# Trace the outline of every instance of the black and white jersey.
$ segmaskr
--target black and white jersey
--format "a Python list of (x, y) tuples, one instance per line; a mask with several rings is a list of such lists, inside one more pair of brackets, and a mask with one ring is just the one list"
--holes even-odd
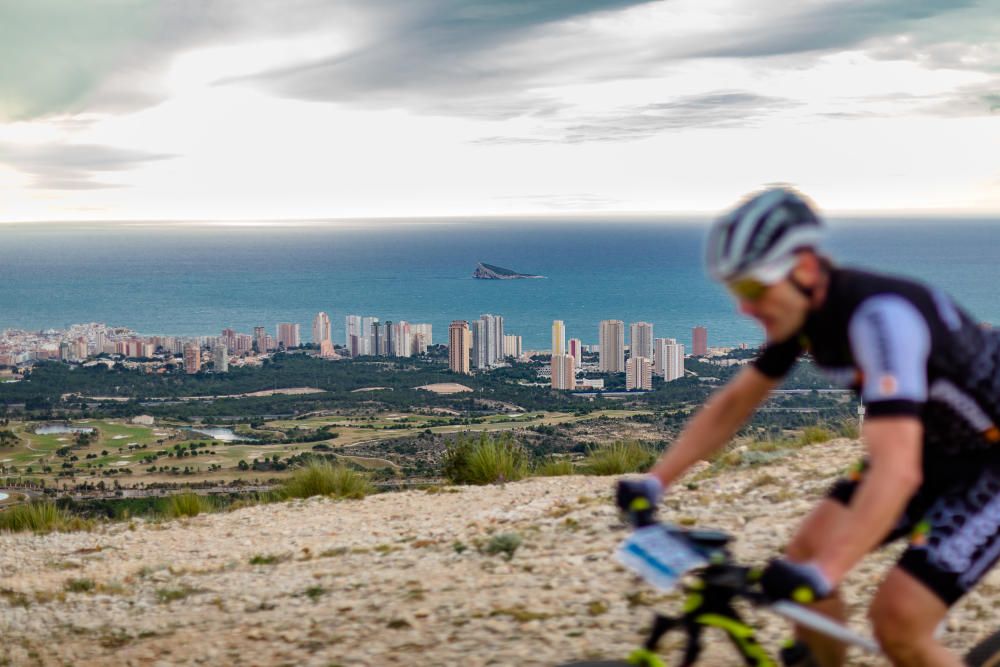
[(810, 315), (799, 334), (782, 343), (768, 345), (755, 362), (756, 368), (773, 379), (786, 375), (802, 352), (809, 352), (818, 366), (835, 384), (856, 390), (866, 403), (868, 416), (909, 415), (920, 417), (924, 427), (924, 470), (938, 463), (1000, 461), (1000, 333), (984, 329), (942, 292), (914, 281), (857, 270), (833, 268), (824, 304)]

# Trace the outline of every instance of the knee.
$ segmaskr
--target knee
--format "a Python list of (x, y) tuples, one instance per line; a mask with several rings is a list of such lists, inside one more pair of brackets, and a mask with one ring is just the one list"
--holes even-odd
[(807, 530), (803, 530), (796, 534), (788, 544), (785, 549), (785, 556), (790, 560), (796, 562), (806, 562), (813, 559), (817, 551), (818, 545), (818, 541), (811, 531)]
[(926, 640), (932, 640), (931, 633), (926, 633), (914, 616), (913, 605), (903, 597), (880, 595), (875, 598), (869, 611), (869, 616), (875, 636), (883, 650), (894, 662), (909, 664), (908, 656), (918, 655), (921, 647)]

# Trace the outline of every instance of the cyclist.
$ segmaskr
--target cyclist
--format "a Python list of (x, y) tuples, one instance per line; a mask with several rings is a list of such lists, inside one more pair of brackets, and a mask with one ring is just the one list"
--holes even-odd
[[(897, 665), (961, 665), (959, 659), (939, 644), (933, 634), (948, 609), (986, 574), (1000, 556), (1000, 383), (1000, 338), (981, 328), (942, 291), (909, 280), (838, 267), (818, 250), (824, 226), (805, 199), (789, 189), (773, 188), (756, 195), (716, 222), (708, 238), (707, 259), (712, 277), (725, 283), (742, 311), (764, 326), (767, 342), (762, 353), (703, 406), (646, 477), (619, 481), (618, 502), (625, 510), (659, 502), (664, 490), (694, 463), (711, 455), (730, 439), (804, 352), (835, 382), (858, 391), (868, 407), (862, 433), (868, 456), (852, 478), (839, 481), (799, 527), (782, 558), (773, 560), (763, 571), (762, 584), (769, 596), (815, 602), (816, 610), (843, 621), (845, 609), (836, 586), (869, 550), (896, 537), (910, 535), (910, 545), (877, 590), (869, 611), (876, 636), (886, 654)], [(844, 647), (799, 627), (797, 631), (822, 666), (843, 664)]]

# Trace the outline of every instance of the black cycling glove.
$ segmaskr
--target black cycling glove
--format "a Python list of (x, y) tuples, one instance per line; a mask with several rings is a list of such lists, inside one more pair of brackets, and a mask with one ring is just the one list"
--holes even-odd
[(772, 559), (762, 573), (760, 583), (765, 594), (772, 600), (792, 600), (803, 604), (807, 604), (828, 596), (833, 591), (833, 585), (815, 563), (796, 563), (783, 559)]

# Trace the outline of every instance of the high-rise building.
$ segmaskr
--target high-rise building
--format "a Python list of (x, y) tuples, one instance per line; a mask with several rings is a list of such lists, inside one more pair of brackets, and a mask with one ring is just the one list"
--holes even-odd
[(412, 339), (412, 354), (425, 354), (428, 348), (432, 343), (432, 324), (428, 323), (410, 323), (410, 331)]
[(189, 343), (184, 346), (184, 369), (187, 374), (197, 374), (201, 369), (201, 363), (200, 346), (196, 343)]
[(619, 373), (625, 371), (624, 354), (624, 323), (620, 320), (605, 320), (600, 322), (599, 333), (599, 343), (600, 347), (599, 358), (599, 371), (607, 373)]
[(277, 324), (278, 342), (279, 347), (283, 346), (286, 349), (297, 347), (301, 346), (300, 331), (300, 325), (297, 323), (281, 323)]
[(572, 355), (563, 354), (561, 355), (552, 355), (551, 360), (551, 385), (553, 389), (568, 390), (575, 389), (576, 382), (575, 361)]
[(360, 336), (362, 339), (361, 347), (365, 355), (377, 356), (385, 353), (378, 350), (375, 339), (375, 334), (379, 320), (380, 319), (376, 317), (367, 316), (362, 318)]
[(387, 320), (383, 325), (385, 352), (386, 356), (393, 356), (395, 348), (395, 337), (396, 331), (394, 331), (392, 320)]
[(254, 340), (254, 344), (257, 350), (258, 354), (263, 354), (268, 351), (267, 342), (268, 335), (267, 335), (265, 327), (257, 326), (259, 327), (254, 327), (254, 332), (253, 336)]
[(227, 347), (225, 343), (221, 342), (213, 346), (212, 353), (213, 370), (218, 373), (226, 373), (229, 369), (229, 355)]
[(321, 311), (314, 318), (312, 326), (312, 343), (319, 347), (323, 341), (331, 340), (331, 322), (329, 317), (326, 313)]
[(409, 357), (412, 353), (412, 335), (409, 323), (401, 320), (401, 321), (394, 323), (392, 327), (393, 331), (393, 347), (392, 356), (401, 357)]
[(461, 374), (471, 374), (469, 352), (471, 335), (468, 322), (464, 321), (453, 321), (449, 328), (449, 370)]
[(697, 326), (692, 329), (692, 355), (698, 357), (708, 355), (708, 332), (706, 327), (701, 326)]
[(490, 314), (484, 314), (479, 319), (472, 322), (473, 363), (476, 368), (487, 368), (495, 366), (503, 357), (503, 317)]
[(652, 390), (652, 364), (648, 358), (642, 357), (631, 357), (628, 361), (626, 367), (626, 389), (630, 391), (633, 390)]
[(635, 322), (630, 325), (630, 356), (635, 357), (643, 357), (647, 359), (653, 359), (653, 324), (646, 322)]
[(362, 320), (361, 316), (355, 315), (347, 315), (345, 318), (345, 346), (350, 349), (352, 335), (362, 337), (364, 334), (362, 327)]
[(522, 337), (519, 335), (510, 335), (504, 334), (504, 345), (503, 356), (506, 357), (520, 358), (522, 354)]
[(552, 324), (552, 342), (551, 353), (553, 356), (566, 354), (565, 339), (565, 326), (563, 320), (554, 320)]
[(674, 338), (656, 338), (654, 344), (655, 353), (654, 358), (654, 372), (668, 382), (684, 376), (684, 345), (678, 343)]
[(582, 356), (583, 348), (582, 341), (576, 337), (568, 340), (568, 354), (574, 357), (575, 363), (578, 368), (582, 366)]
[(324, 340), (320, 345), (320, 356), (323, 358), (336, 358), (337, 356), (332, 340)]
[(385, 339), (383, 329), (377, 320), (371, 324), (370, 330), (371, 352), (374, 356), (386, 356)]

